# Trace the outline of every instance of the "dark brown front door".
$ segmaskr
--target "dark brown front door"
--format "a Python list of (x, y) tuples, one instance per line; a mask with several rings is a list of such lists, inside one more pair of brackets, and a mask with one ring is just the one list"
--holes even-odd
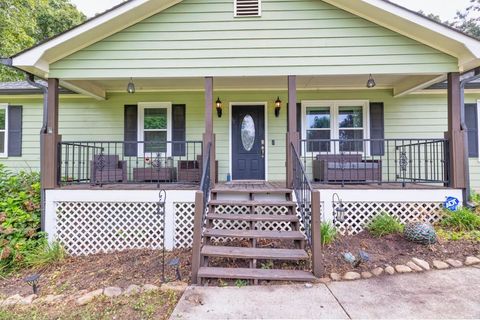
[(265, 180), (265, 119), (264, 115), (265, 110), (265, 106), (261, 105), (238, 106), (232, 105), (232, 112), (232, 178), (235, 180)]

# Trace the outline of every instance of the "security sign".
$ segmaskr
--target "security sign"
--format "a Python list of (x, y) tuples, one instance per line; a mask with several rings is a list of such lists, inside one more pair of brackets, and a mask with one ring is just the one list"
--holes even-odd
[(444, 204), (444, 208), (451, 211), (457, 211), (460, 204), (460, 200), (454, 197), (448, 196)]

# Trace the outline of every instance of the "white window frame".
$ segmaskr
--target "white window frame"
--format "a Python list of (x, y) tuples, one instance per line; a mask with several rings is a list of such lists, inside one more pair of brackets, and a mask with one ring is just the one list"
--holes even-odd
[[(167, 142), (170, 142), (172, 139), (172, 102), (139, 102), (138, 105), (138, 140), (143, 142), (145, 138), (144, 121), (145, 109), (160, 109), (162, 108), (167, 110)], [(156, 153), (144, 153), (144, 144), (139, 142), (138, 147), (138, 155), (141, 156), (145, 155), (151, 157), (155, 156)], [(161, 155), (167, 157), (171, 157), (172, 152), (171, 143), (167, 143), (167, 153)]]
[(234, 5), (234, 17), (237, 18), (261, 17), (262, 15), (262, 0), (258, 0), (258, 15), (238, 15), (237, 10), (237, 0), (235, 0), (233, 1)]
[(4, 152), (2, 153), (0, 153), (0, 158), (4, 158), (8, 157), (8, 130), (9, 132), (8, 123), (8, 104), (0, 104), (0, 109), (1, 109), (5, 110), (5, 129), (0, 129), (0, 132), (5, 132), (4, 139), (5, 139), (4, 144)]
[[(339, 132), (341, 129), (338, 124), (339, 111), (339, 107), (362, 106), (363, 110), (363, 127), (364, 139), (370, 139), (370, 129), (369, 108), (370, 104), (369, 100), (305, 100), (301, 102), (301, 118), (302, 130), (301, 134), (303, 140), (307, 139), (307, 131), (306, 110), (310, 107), (330, 107), (330, 130), (331, 134), (330, 139), (335, 140), (339, 140)], [(370, 150), (369, 143), (365, 143), (365, 151), (357, 153), (366, 156), (370, 156)], [(302, 152), (304, 155), (311, 156), (318, 153), (325, 154), (329, 152), (307, 152), (306, 148), (302, 148)], [(333, 144), (330, 144), (330, 153), (334, 152), (338, 154), (340, 153), (339, 144), (335, 144), (337, 150), (333, 150)], [(347, 152), (353, 154), (354, 152)]]

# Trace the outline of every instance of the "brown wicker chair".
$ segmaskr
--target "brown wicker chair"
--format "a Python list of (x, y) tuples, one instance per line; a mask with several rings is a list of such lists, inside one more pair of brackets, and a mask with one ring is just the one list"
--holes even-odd
[(90, 161), (91, 173), (91, 184), (97, 184), (116, 183), (120, 182), (125, 183), (127, 182), (127, 161), (119, 161), (119, 155), (95, 155), (93, 161)]
[(381, 182), (382, 176), (382, 165), (381, 160), (363, 160), (360, 154), (323, 155), (319, 154), (313, 162), (313, 177), (315, 181), (328, 182)]

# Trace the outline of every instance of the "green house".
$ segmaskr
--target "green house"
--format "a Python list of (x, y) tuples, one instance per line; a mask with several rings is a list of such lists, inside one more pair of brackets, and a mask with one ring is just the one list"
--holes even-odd
[[(318, 258), (318, 223), (331, 220), (342, 233), (358, 234), (373, 215), (385, 210), (404, 222), (421, 219), (432, 223), (438, 220), (447, 197), (466, 202), (471, 191), (480, 189), (477, 76), (480, 65), (480, 41), (387, 1), (311, 0), (174, 0), (130, 0), (90, 20), (81, 25), (9, 58), (2, 59), (2, 63), (25, 71), (30, 82), (0, 84), (0, 162), (13, 170), (40, 170), (44, 195), (43, 226), (51, 239), (59, 239), (72, 255), (143, 247), (176, 249), (193, 246), (193, 266), (195, 279), (232, 276), (231, 270), (210, 267), (206, 256), (231, 256), (232, 252), (208, 246), (212, 238), (249, 238), (254, 249), (258, 240), (287, 236), (302, 251), (306, 242)], [(262, 255), (279, 260), (278, 252), (239, 251), (244, 259)], [(252, 279), (271, 278), (252, 264)], [(287, 279), (302, 280), (309, 275), (281, 274)], [(313, 274), (321, 274), (314, 257)], [(245, 277), (244, 269), (232, 277)]]

